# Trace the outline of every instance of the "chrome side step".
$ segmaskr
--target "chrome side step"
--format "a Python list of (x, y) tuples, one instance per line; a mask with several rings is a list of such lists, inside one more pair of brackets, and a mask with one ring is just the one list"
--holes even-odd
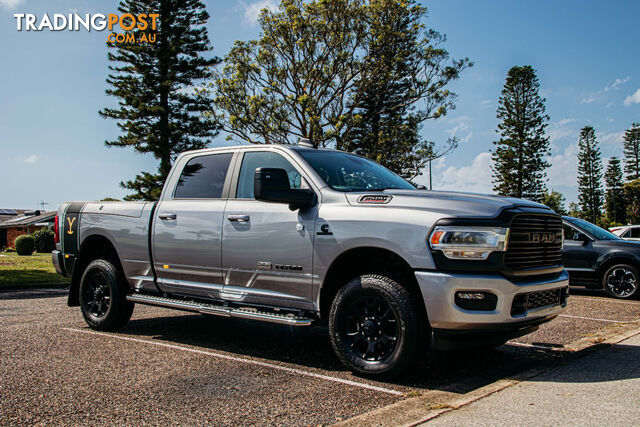
[(138, 294), (131, 294), (126, 297), (128, 301), (144, 304), (171, 308), (218, 316), (239, 318), (257, 320), (294, 326), (310, 326), (314, 319), (296, 316), (292, 314), (281, 314), (262, 311), (251, 308), (237, 308), (193, 301), (155, 296)]

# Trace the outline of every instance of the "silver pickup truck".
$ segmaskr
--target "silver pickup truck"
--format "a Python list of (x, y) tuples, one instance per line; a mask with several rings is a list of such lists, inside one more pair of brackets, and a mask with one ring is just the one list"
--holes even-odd
[(364, 375), (390, 376), (400, 374), (430, 348), (449, 348), (465, 346), (495, 346), (533, 331), (559, 314), (567, 304), (568, 276), (562, 265), (562, 218), (544, 206), (523, 200), (461, 193), (420, 190), (376, 163), (353, 154), (304, 146), (260, 145), (188, 151), (177, 158), (158, 202), (76, 202), (62, 204), (56, 218), (57, 249), (51, 254), (57, 271), (71, 278), (68, 305), (79, 306), (90, 328), (116, 331), (130, 320), (135, 302), (208, 314), (257, 320), (295, 326), (326, 324), (337, 356), (349, 369)]

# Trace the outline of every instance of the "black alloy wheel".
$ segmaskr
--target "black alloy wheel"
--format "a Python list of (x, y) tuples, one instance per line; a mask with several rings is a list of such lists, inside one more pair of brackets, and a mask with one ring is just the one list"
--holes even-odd
[(351, 350), (360, 358), (367, 361), (381, 362), (394, 353), (399, 334), (397, 318), (390, 305), (379, 295), (372, 294), (359, 297), (351, 302), (346, 311), (344, 336)]
[(603, 287), (608, 294), (616, 298), (627, 299), (639, 294), (638, 289), (639, 285), (638, 280), (638, 270), (632, 266), (624, 264), (619, 264), (613, 266), (606, 271), (603, 277)]
[(414, 365), (420, 353), (426, 351), (425, 338), (428, 324), (413, 295), (399, 283), (387, 276), (375, 274), (366, 274), (353, 279), (340, 289), (333, 301), (329, 315), (329, 329), (332, 345), (340, 361), (355, 373), (368, 376), (389, 378), (397, 376)]
[(103, 271), (99, 269), (92, 269), (89, 273), (82, 291), (83, 295), (82, 294), (83, 309), (96, 318), (101, 318), (105, 316), (110, 306), (111, 300), (111, 293), (108, 281)]
[(123, 275), (115, 266), (113, 262), (103, 259), (98, 259), (89, 263), (84, 272), (80, 284), (80, 305), (83, 316), (87, 324), (95, 330), (116, 331), (122, 328), (129, 320), (133, 312), (134, 304), (126, 300), (129, 287)]

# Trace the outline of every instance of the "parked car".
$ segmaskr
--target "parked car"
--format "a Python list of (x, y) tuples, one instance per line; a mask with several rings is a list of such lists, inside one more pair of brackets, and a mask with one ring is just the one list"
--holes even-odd
[(569, 273), (571, 286), (583, 286), (590, 289), (603, 289), (610, 295), (617, 298), (631, 298), (639, 295), (640, 243), (624, 240), (618, 236), (587, 221), (578, 218), (563, 216), (564, 241), (563, 256), (564, 264)]
[(480, 195), (420, 190), (375, 162), (349, 153), (302, 146), (256, 145), (186, 152), (177, 159), (158, 202), (78, 202), (62, 204), (58, 213), (58, 247), (52, 256), (57, 271), (72, 277), (68, 305), (79, 305), (90, 328), (115, 331), (127, 324), (135, 303), (298, 326), (328, 323), (331, 341), (338, 358), (353, 371), (363, 374), (392, 376), (401, 372), (423, 355), (432, 339), (437, 347), (480, 345), (492, 346), (533, 331), (562, 312), (567, 302), (568, 276), (562, 265), (562, 218), (544, 205), (523, 200)]
[(623, 226), (613, 227), (609, 229), (612, 233), (626, 240), (640, 241), (640, 225), (627, 225)]

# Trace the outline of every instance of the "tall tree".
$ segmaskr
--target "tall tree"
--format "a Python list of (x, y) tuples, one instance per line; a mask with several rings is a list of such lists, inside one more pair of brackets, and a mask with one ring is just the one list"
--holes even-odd
[[(375, 159), (384, 159), (391, 168), (409, 178), (424, 165), (424, 159), (443, 151), (418, 137), (417, 131), (424, 120), (441, 116), (454, 106), (455, 95), (445, 86), (470, 64), (468, 60), (450, 61), (447, 51), (437, 46), (444, 40), (441, 35), (424, 27), (425, 9), (411, 1), (393, 0), (375, 0), (365, 4), (362, 0), (283, 0), (277, 11), (263, 10), (259, 19), (261, 34), (259, 39), (247, 42), (237, 41), (225, 59), (225, 65), (208, 88), (214, 93), (216, 107), (211, 114), (231, 136), (252, 143), (293, 143), (299, 137), (309, 138), (316, 146), (332, 146), (338, 149), (357, 150)], [(372, 132), (372, 104), (386, 97), (390, 97), (380, 111), (381, 128), (373, 142), (355, 145), (350, 141), (355, 131), (361, 140)]]
[[(204, 56), (211, 48), (206, 27), (209, 16), (201, 0), (122, 0), (118, 9), (122, 13), (130, 13), (136, 16), (142, 13), (159, 13), (154, 43), (122, 43), (109, 46), (116, 51), (108, 53), (108, 59), (116, 64), (109, 67), (111, 71), (107, 79), (109, 86), (106, 93), (119, 99), (118, 106), (104, 108), (99, 113), (102, 117), (116, 119), (123, 134), (113, 141), (105, 141), (107, 146), (131, 147), (138, 153), (151, 153), (159, 162), (157, 173), (143, 172), (130, 181), (120, 183), (123, 187), (135, 191), (125, 198), (129, 200), (145, 199), (150, 200), (158, 198), (163, 184), (178, 153), (186, 150), (204, 148), (212, 137), (218, 133), (218, 126), (215, 122), (201, 118), (202, 113), (211, 109), (212, 101), (194, 89), (196, 82), (212, 76), (208, 68), (220, 62), (218, 58)], [(136, 28), (132, 31), (137, 39), (141, 32), (153, 32), (148, 29), (143, 31)]]
[(620, 224), (626, 222), (626, 200), (623, 186), (624, 182), (620, 159), (616, 157), (612, 157), (609, 161), (604, 177), (606, 189), (605, 196), (605, 208), (607, 219), (610, 223)]
[(212, 117), (222, 124), (230, 139), (234, 137), (252, 143), (293, 143), (300, 137), (311, 139), (315, 145), (325, 146), (333, 140), (337, 142), (349, 126), (347, 121), (354, 109), (349, 97), (361, 72), (361, 53), (364, 49), (366, 26), (364, 19), (364, 6), (361, 0), (282, 0), (277, 11), (263, 10), (259, 18), (261, 33), (259, 40), (236, 41), (225, 58), (225, 66), (217, 72), (209, 87), (213, 94), (216, 108), (211, 111)]
[(550, 165), (546, 159), (550, 153), (549, 140), (545, 133), (545, 129), (548, 125), (549, 117), (545, 112), (545, 99), (540, 96), (539, 91), (540, 85), (534, 69), (528, 66), (514, 66), (509, 71), (500, 98), (496, 117), (502, 121), (497, 126), (501, 139), (492, 143), (496, 146), (492, 152), (492, 164), (494, 190), (502, 195), (541, 201), (546, 189), (546, 170)]
[(575, 202), (570, 202), (568, 208), (568, 215), (574, 217), (580, 217), (580, 210), (579, 205)]
[(449, 62), (449, 53), (440, 46), (446, 39), (443, 35), (431, 29), (427, 29), (424, 21), (428, 10), (411, 0), (370, 0), (367, 10), (368, 30), (365, 35), (366, 56), (363, 60), (363, 68), (355, 88), (356, 93), (354, 123), (350, 138), (346, 139), (342, 148), (375, 160), (409, 180), (415, 178), (428, 162), (455, 148), (458, 140), (452, 138), (438, 148), (434, 142), (424, 140), (419, 133), (421, 125), (425, 120), (441, 117), (455, 107), (455, 94), (445, 88), (449, 82), (459, 77), (461, 71), (472, 64), (466, 59)]
[(627, 220), (633, 223), (637, 223), (640, 222), (640, 178), (635, 180), (631, 181), (624, 184), (625, 195), (627, 203)]
[(624, 158), (626, 177), (628, 181), (635, 180), (640, 178), (640, 123), (634, 122), (631, 127), (627, 129), (624, 135)]
[(565, 207), (565, 197), (560, 192), (553, 190), (547, 190), (544, 194), (541, 203), (547, 206), (556, 212), (561, 215), (567, 215), (567, 211)]
[(582, 216), (593, 223), (596, 224), (601, 215), (601, 208), (603, 200), (601, 183), (602, 177), (602, 167), (600, 151), (597, 142), (594, 128), (591, 126), (586, 126), (581, 129), (578, 144), (578, 197)]

